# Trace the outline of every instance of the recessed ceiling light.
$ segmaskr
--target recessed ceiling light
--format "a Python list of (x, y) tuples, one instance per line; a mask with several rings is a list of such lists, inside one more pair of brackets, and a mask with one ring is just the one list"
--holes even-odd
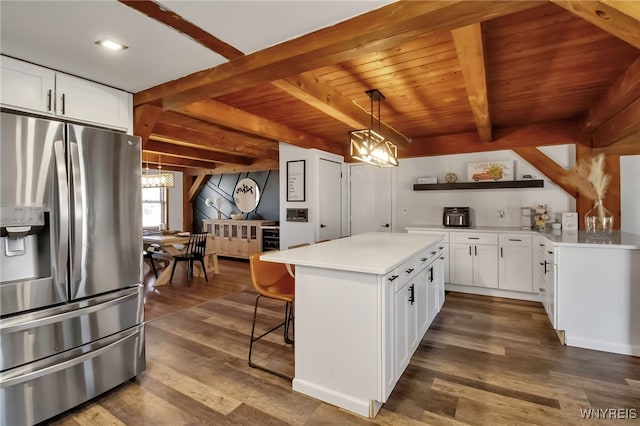
[(114, 51), (124, 50), (128, 48), (128, 46), (126, 46), (109, 39), (105, 39), (97, 41), (94, 43), (97, 44)]

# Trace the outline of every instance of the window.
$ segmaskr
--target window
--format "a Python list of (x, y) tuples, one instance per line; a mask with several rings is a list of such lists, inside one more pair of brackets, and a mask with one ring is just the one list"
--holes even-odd
[(157, 228), (163, 223), (167, 229), (167, 188), (142, 188), (142, 194), (143, 228)]

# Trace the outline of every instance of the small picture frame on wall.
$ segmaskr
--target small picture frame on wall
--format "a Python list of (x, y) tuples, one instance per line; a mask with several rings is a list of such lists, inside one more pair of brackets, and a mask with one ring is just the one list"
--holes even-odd
[(492, 181), (509, 181), (514, 180), (514, 161), (487, 161), (483, 162), (467, 163), (467, 177), (469, 182)]
[(286, 171), (287, 185), (287, 202), (304, 202), (306, 194), (305, 191), (305, 160), (296, 160), (294, 161), (287, 161)]

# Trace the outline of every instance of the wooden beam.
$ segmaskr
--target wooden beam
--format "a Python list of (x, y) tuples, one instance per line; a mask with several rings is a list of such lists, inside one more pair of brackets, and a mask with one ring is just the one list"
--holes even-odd
[[(370, 126), (370, 113), (360, 108), (332, 87), (319, 81), (312, 73), (308, 72), (285, 79), (272, 82), (271, 84), (331, 117), (355, 129), (366, 128)], [(379, 132), (393, 142), (402, 150), (406, 145), (407, 137), (381, 122)]]
[(198, 174), (193, 183), (189, 189), (188, 196), (189, 201), (191, 204), (204, 186), (205, 186), (211, 175), (207, 174)]
[[(583, 119), (580, 124), (581, 131), (592, 131), (596, 129), (605, 122), (620, 112), (634, 101), (640, 98), (640, 56), (591, 108), (585, 114)], [(636, 4), (640, 11), (640, 6)]]
[[(637, 30), (640, 23), (640, 19), (637, 13), (633, 13), (627, 14), (629, 10), (634, 10), (632, 4), (626, 5), (621, 1), (598, 1), (576, 0), (550, 0), (555, 4), (563, 8), (593, 24), (612, 35), (640, 49), (640, 31)], [(637, 1), (632, 1), (635, 5), (637, 8)]]
[(228, 59), (245, 55), (243, 53), (232, 46), (222, 41), (188, 21), (181, 16), (170, 10), (165, 6), (150, 0), (117, 0), (121, 3), (128, 6), (149, 17), (165, 24), (194, 40), (203, 46), (211, 50)]
[(302, 132), (220, 102), (210, 99), (181, 106), (175, 107), (174, 111), (205, 121), (251, 134), (273, 139), (275, 141), (280, 141), (306, 148), (315, 148), (334, 153), (338, 153), (343, 149), (343, 145), (308, 133)]
[(609, 146), (601, 148), (593, 148), (593, 154), (596, 155), (600, 153), (604, 153), (606, 155), (640, 155), (640, 132), (627, 136), (627, 137)]
[(159, 120), (158, 124), (162, 124), (195, 130), (199, 132), (203, 135), (208, 135), (215, 140), (228, 147), (237, 146), (241, 149), (245, 146), (249, 146), (253, 148), (273, 151), (277, 153), (279, 148), (278, 142), (265, 138), (259, 137), (220, 126), (185, 115), (170, 111), (164, 111)]
[(538, 146), (580, 143), (589, 143), (589, 134), (579, 133), (576, 120), (539, 123), (517, 128), (495, 128), (494, 142), (483, 142), (475, 132), (414, 138), (410, 147), (401, 158), (468, 153), (512, 149), (518, 147), (534, 147)]
[(205, 174), (216, 175), (232, 173), (238, 173), (258, 171), (276, 170), (279, 169), (279, 160), (268, 159), (266, 160), (258, 160), (253, 164), (246, 166), (227, 164), (219, 166), (214, 169), (203, 168), (199, 169), (192, 169), (185, 171), (190, 175), (194, 175)]
[(609, 146), (626, 137), (635, 134), (640, 133), (640, 98), (626, 108), (600, 126), (593, 134), (593, 147), (604, 147)]
[(141, 143), (143, 151), (147, 142), (162, 112), (161, 108), (148, 104), (134, 108), (134, 135), (141, 137)]
[(204, 161), (208, 161), (218, 163), (231, 163), (235, 164), (248, 165), (252, 163), (253, 159), (249, 157), (230, 154), (184, 146), (155, 141), (149, 141), (145, 150), (149, 151), (167, 154), (174, 156), (184, 157)]
[(452, 30), (451, 32), (457, 53), (459, 59), (469, 101), (475, 124), (481, 141), (488, 142), (492, 140), (491, 121), (489, 107), (485, 61), (483, 42), (483, 35), (481, 23), (475, 23), (470, 25)]
[(334, 25), (260, 51), (234, 59), (228, 62), (143, 91), (134, 95), (134, 105), (156, 102), (161, 100), (165, 109), (241, 90), (265, 83), (299, 74), (330, 64), (343, 62), (364, 54), (404, 44), (420, 35), (452, 29), (539, 6), (544, 2), (530, 1), (523, 2), (505, 1), (399, 1)]
[[(167, 123), (158, 122), (150, 138), (154, 140), (185, 145), (190, 145), (194, 147), (208, 148), (213, 150), (225, 152), (238, 155), (246, 155), (254, 157), (278, 155), (277, 152), (271, 147), (278, 144), (274, 141), (263, 139), (259, 139), (248, 136), (244, 138), (238, 134), (232, 134), (232, 138), (225, 138), (219, 139), (215, 136), (205, 132)], [(249, 139), (245, 144), (245, 139)]]
[(579, 195), (576, 188), (569, 184), (570, 176), (569, 171), (565, 169), (541, 151), (535, 147), (517, 147), (513, 149), (513, 151), (534, 167), (540, 171), (554, 183), (575, 199)]
[(142, 158), (143, 166), (146, 164), (152, 164), (154, 165), (161, 164), (163, 169), (174, 170), (176, 165), (181, 172), (185, 168), (191, 168), (214, 169), (218, 163), (191, 159), (169, 155), (162, 153), (147, 151), (142, 152)]

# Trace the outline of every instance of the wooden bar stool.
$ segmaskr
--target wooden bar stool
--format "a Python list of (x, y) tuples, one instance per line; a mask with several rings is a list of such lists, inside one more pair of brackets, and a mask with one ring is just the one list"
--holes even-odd
[[(271, 262), (261, 261), (260, 257), (264, 252), (259, 253), (255, 253), (250, 256), (250, 267), (252, 283), (258, 294), (255, 303), (251, 334), (248, 361), (250, 366), (270, 373), (289, 380), (293, 379), (292, 377), (280, 372), (255, 364), (252, 360), (253, 344), (265, 336), (281, 327), (284, 327), (284, 341), (289, 344), (294, 344), (293, 340), (289, 338), (289, 328), (293, 318), (293, 307), (295, 287), (295, 282), (294, 278), (290, 276), (284, 264)], [(284, 321), (271, 328), (257, 337), (255, 337), (255, 330), (259, 301), (261, 297), (264, 297), (285, 302), (285, 312)]]

